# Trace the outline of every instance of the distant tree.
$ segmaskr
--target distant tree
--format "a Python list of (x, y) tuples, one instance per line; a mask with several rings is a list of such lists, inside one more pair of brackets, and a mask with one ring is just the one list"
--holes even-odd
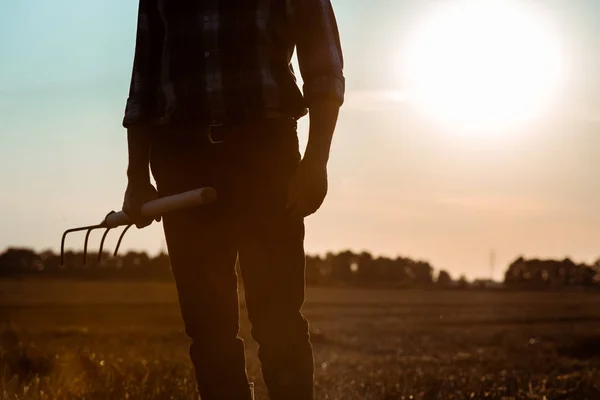
[(421, 285), (433, 284), (433, 267), (429, 263), (421, 261), (417, 262), (413, 262), (411, 267), (415, 277), (415, 283)]
[(332, 278), (339, 282), (350, 282), (352, 275), (351, 267), (356, 257), (351, 251), (347, 250), (331, 256), (333, 260), (332, 269)]
[(359, 254), (357, 259), (358, 267), (358, 280), (360, 284), (367, 285), (373, 282), (376, 278), (374, 265), (373, 264), (373, 256), (369, 253), (364, 251)]
[[(155, 279), (168, 280), (172, 279), (168, 254), (164, 251), (153, 257), (144, 252), (129, 251), (113, 257), (109, 251), (104, 250), (100, 262), (97, 253), (89, 252), (84, 263), (83, 251), (65, 250), (63, 263), (61, 265), (61, 257), (50, 250), (45, 250), (37, 254), (32, 249), (10, 248), (0, 255), (0, 276), (14, 276), (33, 273), (61, 277), (73, 277), (91, 279)], [(340, 284), (356, 286), (383, 285), (397, 285), (406, 286), (417, 285), (424, 286), (434, 282), (433, 268), (429, 263), (404, 257), (393, 258), (380, 256), (376, 257), (365, 251), (358, 253), (348, 250), (337, 253), (329, 252), (323, 257), (306, 255), (306, 279), (308, 284)], [(441, 281), (451, 281), (451, 277), (442, 275)]]
[(450, 273), (445, 270), (440, 270), (437, 276), (436, 283), (437, 285), (442, 286), (450, 286), (452, 283), (452, 279)]
[(0, 255), (0, 275), (7, 276), (11, 276), (24, 273), (37, 272), (43, 270), (43, 263), (39, 255), (36, 254), (33, 250), (24, 248), (10, 248)]
[(60, 256), (55, 254), (52, 250), (45, 250), (39, 254), (41, 260), (44, 266), (43, 270), (48, 273), (54, 273), (59, 272), (61, 268), (60, 263)]
[(461, 275), (457, 282), (457, 286), (462, 289), (464, 289), (468, 287), (469, 286), (469, 282), (465, 275)]
[(320, 257), (316, 256), (307, 256), (305, 262), (306, 276), (306, 280), (307, 284), (311, 285), (320, 284), (320, 272), (318, 266), (320, 261)]
[(505, 283), (507, 286), (533, 289), (554, 289), (564, 287), (581, 287), (588, 288), (599, 285), (600, 281), (598, 274), (599, 270), (597, 264), (590, 265), (574, 263), (570, 258), (566, 258), (560, 261), (555, 260), (525, 259), (521, 257), (511, 263), (505, 274)]
[(525, 271), (527, 267), (527, 264), (523, 257), (519, 257), (509, 265), (508, 269), (505, 271), (504, 282), (506, 285), (513, 286), (520, 286), (524, 284), (525, 278)]

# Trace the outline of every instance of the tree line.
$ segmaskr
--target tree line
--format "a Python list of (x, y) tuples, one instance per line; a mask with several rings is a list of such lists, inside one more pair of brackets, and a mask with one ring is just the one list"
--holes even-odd
[[(60, 255), (49, 250), (38, 253), (29, 248), (8, 248), (0, 256), (0, 277), (23, 277), (27, 276), (52, 277), (68, 277), (90, 279), (145, 279), (168, 280), (172, 279), (168, 254), (162, 252), (152, 257), (146, 253), (131, 251), (114, 257), (108, 253), (103, 253), (99, 262), (97, 253), (88, 253), (85, 265), (83, 252), (66, 251), (64, 255), (64, 262), (61, 266)], [(309, 285), (327, 285), (382, 286), (386, 285), (401, 286), (427, 286), (437, 283), (449, 286), (453, 281), (448, 272), (435, 273), (434, 269), (428, 262), (402, 257), (393, 258), (372, 256), (369, 252), (354, 253), (350, 251), (336, 253), (328, 253), (322, 256), (316, 255), (306, 255), (306, 280)]]
[(576, 263), (568, 258), (561, 260), (526, 259), (522, 257), (519, 257), (509, 265), (504, 277), (504, 283), (507, 287), (516, 288), (539, 289), (559, 289), (576, 287), (583, 288), (600, 288), (600, 260), (590, 265), (583, 263)]
[[(324, 255), (306, 255), (306, 280), (309, 285), (338, 285), (362, 287), (435, 287), (454, 288), (477, 287), (484, 288), (497, 287), (499, 283), (493, 283), (488, 280), (477, 280), (470, 283), (463, 275), (456, 280), (445, 270), (436, 271), (429, 262), (405, 257), (393, 258), (373, 255), (367, 252), (342, 251), (337, 253), (330, 252)], [(113, 257), (108, 253), (103, 253), (101, 261), (98, 261), (98, 253), (88, 253), (85, 265), (83, 252), (66, 251), (64, 255), (64, 262), (61, 266), (60, 255), (48, 250), (39, 253), (27, 248), (7, 248), (0, 256), (0, 277), (20, 278), (29, 276), (75, 278), (79, 279), (172, 280), (168, 254), (162, 252), (155, 256), (150, 256), (145, 252), (132, 251)], [(524, 289), (600, 288), (600, 261), (590, 265), (578, 264), (567, 258), (561, 261), (553, 260), (527, 259), (520, 257), (509, 265), (504, 275), (503, 287), (507, 288)]]

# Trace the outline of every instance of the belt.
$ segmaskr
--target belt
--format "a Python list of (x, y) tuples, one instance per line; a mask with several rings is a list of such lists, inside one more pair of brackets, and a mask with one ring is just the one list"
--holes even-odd
[(297, 127), (297, 122), (296, 118), (287, 117), (285, 118), (272, 118), (250, 121), (236, 124), (218, 123), (213, 122), (202, 126), (203, 130), (205, 131), (210, 144), (218, 144), (225, 143), (229, 137), (238, 137), (241, 135), (256, 134), (256, 133), (267, 129), (288, 128), (292, 128), (295, 130)]

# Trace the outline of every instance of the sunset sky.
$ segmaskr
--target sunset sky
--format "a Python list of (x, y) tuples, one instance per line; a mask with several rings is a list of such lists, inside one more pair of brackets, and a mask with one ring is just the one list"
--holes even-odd
[[(347, 93), (336, 134), (330, 166), (330, 193), (321, 211), (307, 219), (306, 249), (310, 254), (348, 249), (390, 256), (402, 255), (429, 261), (437, 269), (448, 269), (453, 276), (486, 277), (490, 274), (489, 253), (496, 251), (496, 278), (500, 278), (506, 267), (515, 257), (571, 257), (574, 261), (591, 262), (600, 257), (600, 4), (597, 0), (483, 0), (473, 3), (460, 0), (334, 0), (345, 58)], [(138, 1), (23, 0), (0, 2), (0, 251), (9, 246), (59, 249), (61, 232), (70, 227), (99, 222), (108, 211), (120, 209), (126, 178), (126, 137), (121, 122), (129, 85)], [(154, 254), (164, 247), (161, 224), (154, 224), (143, 231), (131, 230), (124, 240), (123, 249), (143, 249)], [(68, 246), (75, 247), (83, 243), (83, 235), (70, 237)], [(303, 144), (306, 140), (307, 118), (300, 125)], [(106, 245), (113, 247), (117, 236), (114, 232)], [(97, 245), (99, 232), (90, 241)]]

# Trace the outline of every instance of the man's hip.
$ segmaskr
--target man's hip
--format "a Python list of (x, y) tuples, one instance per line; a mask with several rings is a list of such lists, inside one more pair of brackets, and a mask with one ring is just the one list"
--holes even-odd
[(288, 184), (294, 174), (300, 158), (296, 120), (278, 119), (233, 126), (210, 126), (162, 127), (158, 129), (151, 153), (151, 167), (161, 196), (172, 194), (205, 186), (212, 186), (217, 190), (218, 202), (231, 206), (267, 210), (277, 209), (285, 204)]

